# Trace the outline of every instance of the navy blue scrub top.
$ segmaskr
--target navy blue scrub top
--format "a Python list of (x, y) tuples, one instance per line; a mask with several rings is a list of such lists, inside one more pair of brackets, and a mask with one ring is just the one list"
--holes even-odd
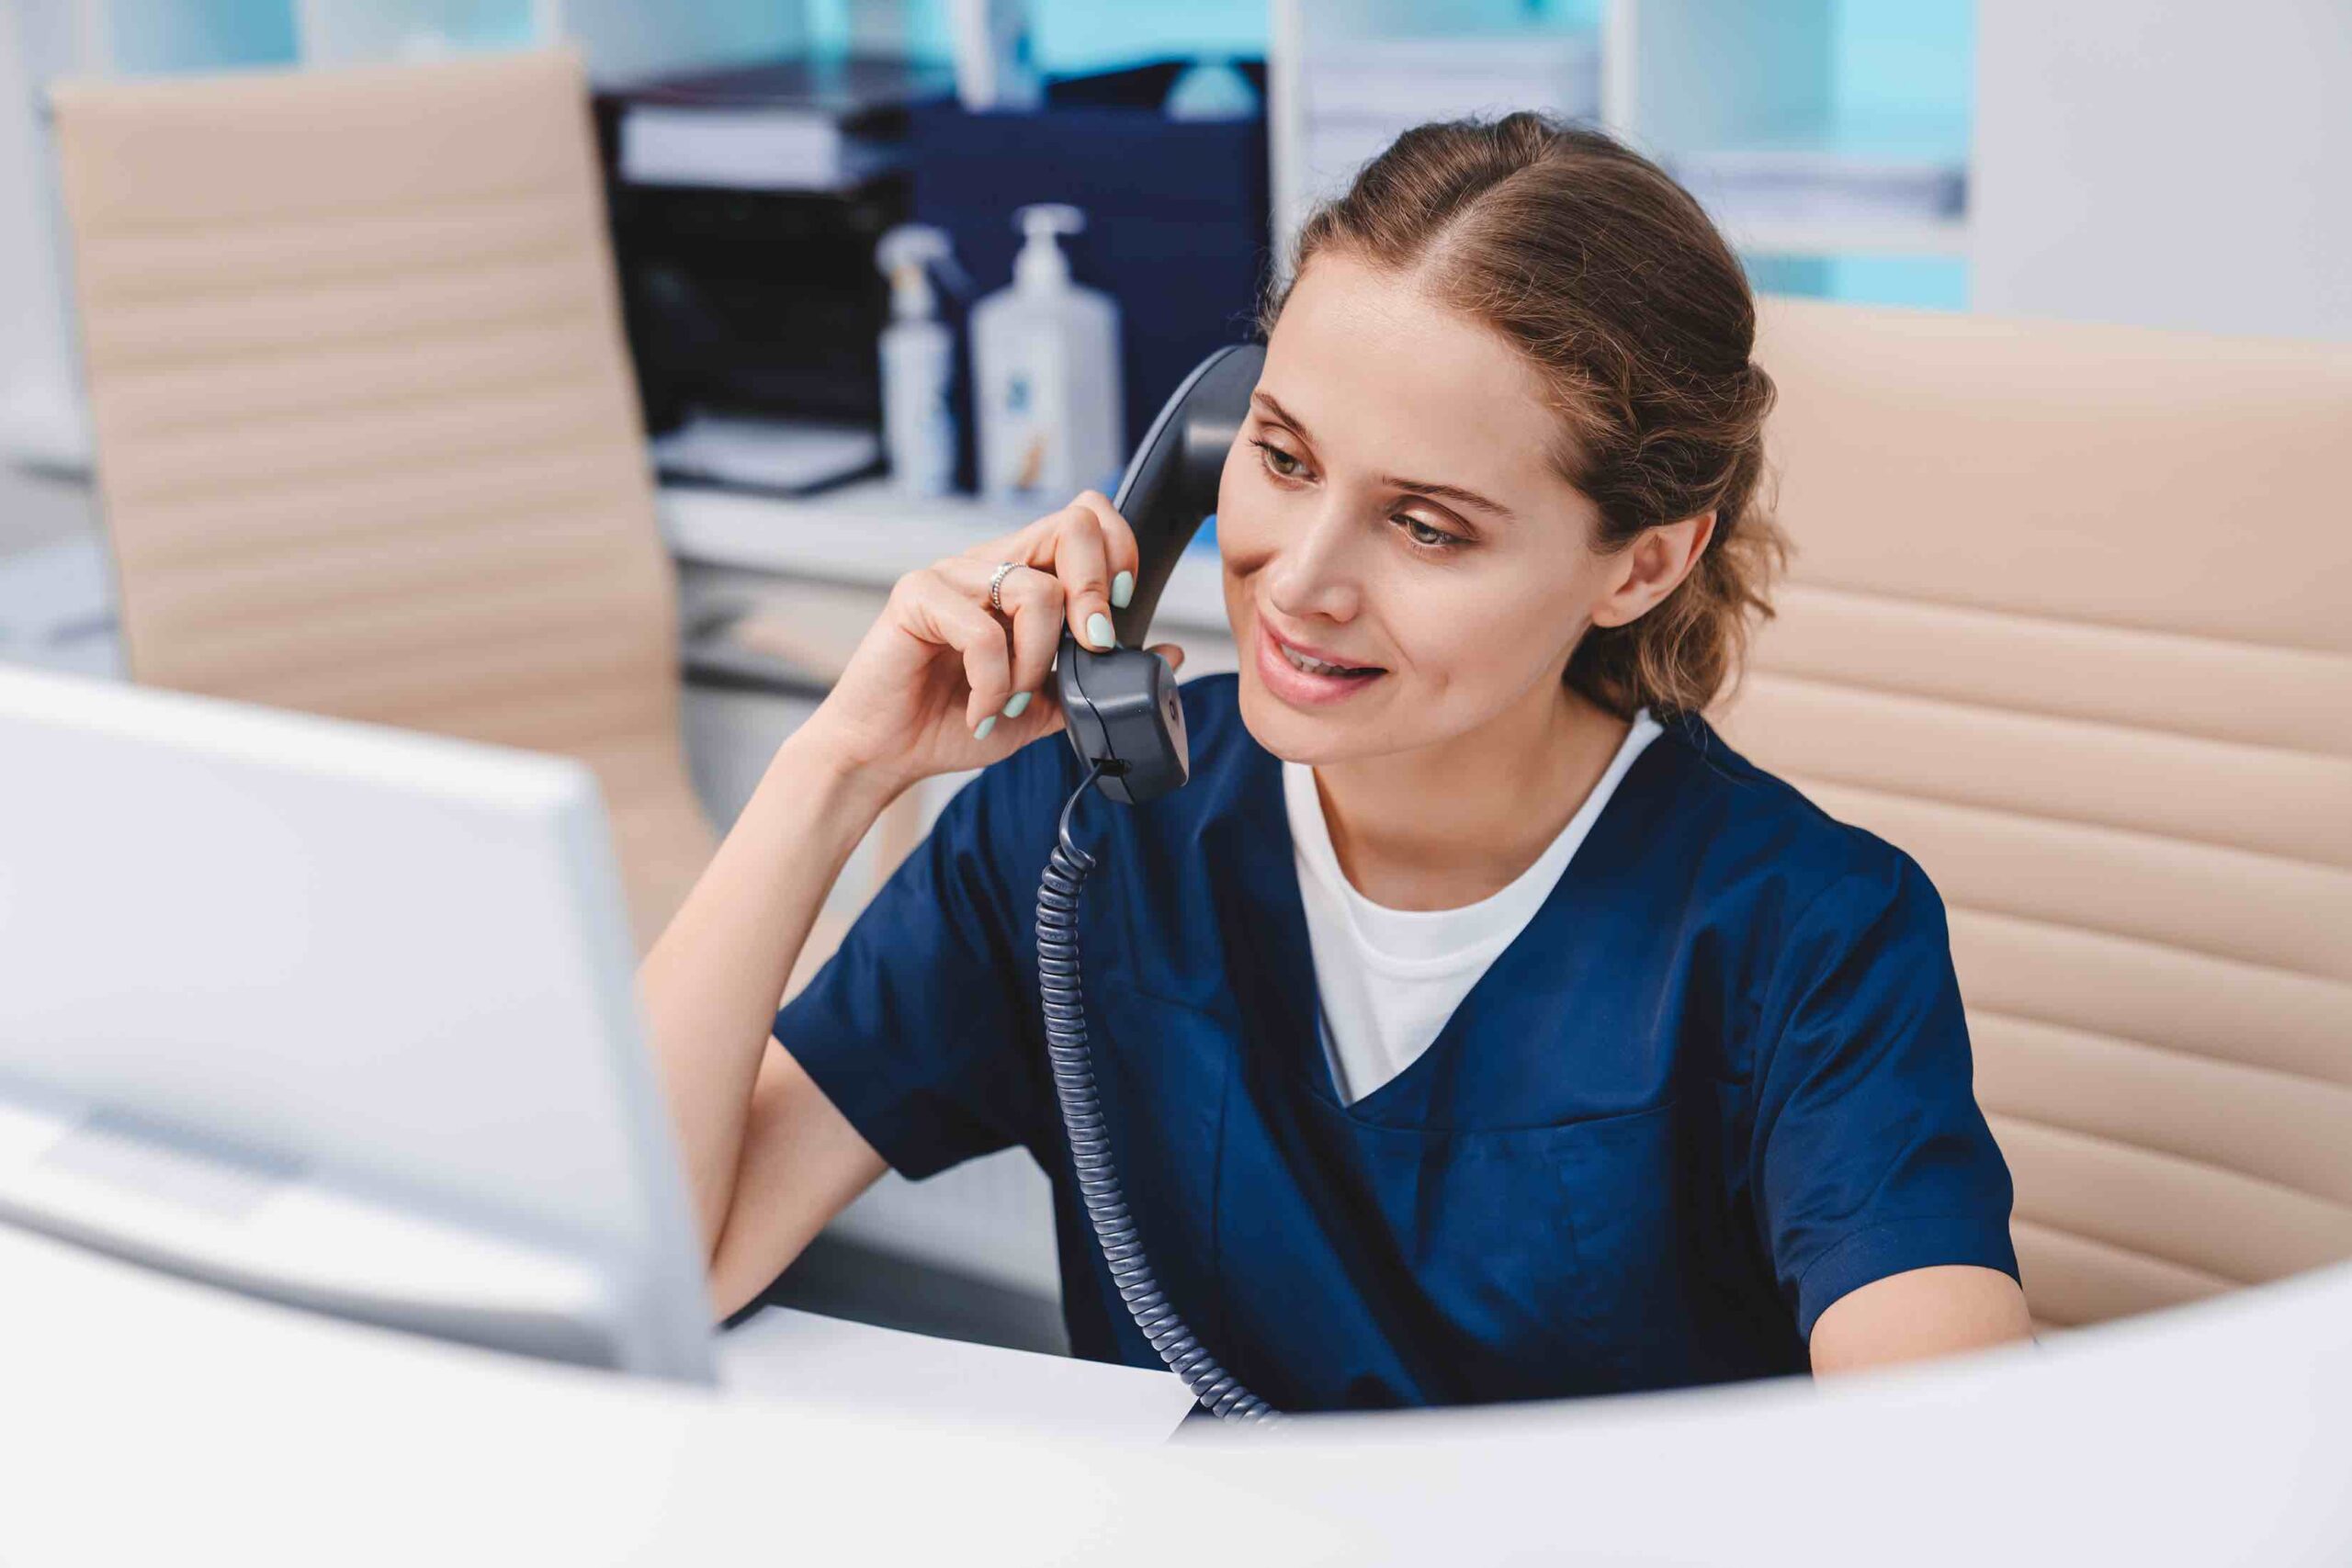
[[(1907, 854), (1834, 818), (1727, 748), (1702, 718), (1679, 719), (1639, 755), (1538, 914), (1490, 966), (1421, 1057), (1363, 1099), (1342, 1102), (1317, 1042), (1312, 964), (1277, 762), (1243, 727), (1233, 675), (1183, 685), (1193, 772), (1184, 788), (1139, 808), (1089, 796), (1073, 829), (1099, 861), (1081, 898), (1080, 940), (1088, 1029), (1118, 1168), (1149, 1255), (1175, 1306), (1229, 1371), (1279, 1408), (1300, 1410), (1453, 1404), (1659, 1388), (1804, 1371), (1812, 1325), (1826, 1305), (1867, 1281), (1927, 1265), (1977, 1264), (2015, 1275), (2009, 1175), (1972, 1093), (1971, 1054), (1939, 895)], [(834, 956), (776, 1016), (774, 1033), (878, 1153), (911, 1179), (1017, 1144), (1053, 1179), (1066, 1320), (1077, 1354), (1151, 1368), (1159, 1362), (1124, 1311), (1080, 1212), (1044, 1051), (1033, 931), (1036, 886), (1079, 765), (1056, 734), (981, 772), (863, 911)]]

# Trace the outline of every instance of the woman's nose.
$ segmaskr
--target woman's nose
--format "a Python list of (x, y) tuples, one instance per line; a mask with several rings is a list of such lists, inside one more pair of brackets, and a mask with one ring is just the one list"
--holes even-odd
[(1347, 520), (1328, 511), (1302, 532), (1286, 540), (1266, 570), (1270, 595), (1276, 609), (1293, 620), (1318, 617), (1342, 622), (1352, 619), (1361, 607), (1362, 596)]

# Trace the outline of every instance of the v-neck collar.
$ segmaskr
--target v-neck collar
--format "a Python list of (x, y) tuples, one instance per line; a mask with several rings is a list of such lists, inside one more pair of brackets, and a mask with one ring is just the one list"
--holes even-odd
[(1569, 818), (1521, 871), (1502, 887), (1464, 906), (1431, 912), (1397, 910), (1376, 904), (1355, 887), (1339, 861), (1318, 782), (1310, 765), (1284, 761), (1277, 761), (1297, 862), (1329, 889), (1332, 916), (1355, 949), (1358, 961), (1387, 976), (1405, 977), (1457, 973), (1469, 962), (1482, 969), (1540, 908), (1634, 761), (1664, 730), (1646, 708), (1638, 712), (1594, 784)]
[(1278, 1064), (1305, 1080), (1314, 1095), (1345, 1115), (1377, 1124), (1424, 1125), (1432, 1088), (1455, 1069), (1464, 1038), (1483, 1034), (1482, 1021), (1556, 984), (1544, 957), (1570, 941), (1596, 892), (1623, 872), (1657, 808), (1657, 781), (1693, 744), (1690, 729), (1704, 720), (1670, 720), (1632, 762), (1535, 914), (1478, 977), (1428, 1047), (1390, 1079), (1352, 1102), (1341, 1099), (1317, 1029), (1317, 982), (1279, 761), (1243, 731), (1241, 763), (1233, 770), (1232, 834), (1224, 844), (1208, 845), (1212, 877), (1221, 864), (1229, 874), (1218, 894), (1227, 982), (1238, 1010), (1247, 1048), (1252, 1059)]

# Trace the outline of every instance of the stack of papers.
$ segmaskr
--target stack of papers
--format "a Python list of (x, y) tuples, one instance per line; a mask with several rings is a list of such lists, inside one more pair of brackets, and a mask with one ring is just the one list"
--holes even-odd
[(830, 114), (789, 107), (699, 108), (640, 106), (629, 108), (621, 119), (618, 164), (620, 178), (633, 185), (713, 187), (778, 191), (832, 191), (851, 187), (903, 161), (899, 148), (851, 136)]
[(625, 85), (611, 94), (620, 102), (616, 173), (625, 184), (661, 186), (702, 186), (763, 191), (832, 192), (846, 189), (903, 162), (908, 107), (942, 98), (953, 88), (946, 68), (893, 58), (810, 54), (749, 66)]
[(663, 477), (786, 494), (804, 493), (872, 470), (881, 458), (880, 434), (870, 427), (814, 422), (697, 412), (671, 434), (655, 438), (651, 445), (657, 468)]

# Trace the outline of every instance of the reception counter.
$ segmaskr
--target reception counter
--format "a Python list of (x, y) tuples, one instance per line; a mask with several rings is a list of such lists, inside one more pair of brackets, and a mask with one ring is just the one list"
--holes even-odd
[(0, 1235), (0, 1562), (117, 1562), (221, 1555), (245, 1562), (686, 1562), (707, 1561), (1472, 1562), (1510, 1560), (1743, 1563), (2064, 1562), (2343, 1563), (2352, 1548), (2352, 1267), (2010, 1350), (1818, 1387), (1804, 1381), (1571, 1404), (1295, 1421), (1279, 1431), (1188, 1427), (1156, 1448), (1071, 1442), (1018, 1423), (868, 1415), (778, 1395), (718, 1394), (466, 1350), (246, 1302), (8, 1230)]

